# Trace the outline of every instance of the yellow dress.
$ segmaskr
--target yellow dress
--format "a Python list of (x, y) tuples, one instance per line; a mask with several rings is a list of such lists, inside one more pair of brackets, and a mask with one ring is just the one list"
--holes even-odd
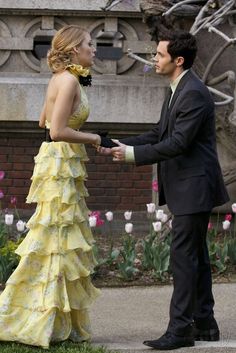
[[(88, 210), (84, 199), (88, 194), (84, 184), (87, 175), (84, 163), (87, 159), (84, 145), (64, 142), (43, 142), (35, 159), (35, 166), (32, 178), (32, 182), (26, 203), (37, 202), (37, 208), (27, 225), (30, 230), (15, 252), (21, 256), (20, 263), (8, 280), (5, 289), (0, 297), (0, 341), (14, 341), (49, 348), (49, 342), (70, 339), (79, 342), (90, 339), (90, 326), (88, 312), (88, 308), (100, 292), (91, 284), (90, 275), (95, 265), (95, 261), (92, 251), (93, 238), (88, 223)], [(88, 117), (89, 109), (87, 98), (81, 86), (81, 102), (78, 109), (69, 119), (69, 126), (78, 130)], [(48, 122), (46, 127), (50, 127)]]

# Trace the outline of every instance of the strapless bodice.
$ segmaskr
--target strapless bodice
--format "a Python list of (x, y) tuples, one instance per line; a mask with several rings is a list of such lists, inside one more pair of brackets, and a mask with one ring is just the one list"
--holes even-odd
[[(68, 122), (68, 126), (74, 129), (79, 129), (84, 123), (87, 119), (88, 118), (90, 109), (89, 108), (88, 99), (86, 94), (82, 86), (80, 84), (80, 103), (76, 110), (75, 111), (69, 118)], [(50, 129), (50, 122), (46, 120), (46, 128), (49, 129)]]

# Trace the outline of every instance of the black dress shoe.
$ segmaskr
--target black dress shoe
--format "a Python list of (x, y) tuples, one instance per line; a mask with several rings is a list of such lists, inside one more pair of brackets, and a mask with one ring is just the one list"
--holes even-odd
[(183, 347), (190, 347), (194, 346), (194, 341), (193, 336), (177, 336), (169, 332), (167, 332), (157, 340), (152, 340), (144, 341), (143, 344), (152, 348), (159, 350), (170, 350), (177, 349)]

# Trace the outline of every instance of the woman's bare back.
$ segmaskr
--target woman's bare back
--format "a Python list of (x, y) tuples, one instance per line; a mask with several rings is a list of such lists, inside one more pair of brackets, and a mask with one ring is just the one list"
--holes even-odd
[[(45, 101), (45, 117), (48, 122), (50, 122), (53, 111), (58, 95), (59, 91), (66, 79), (73, 79), (77, 80), (77, 78), (73, 76), (67, 71), (62, 71), (64, 72), (53, 74), (53, 75), (50, 80), (48, 86)], [(71, 111), (71, 116), (78, 106), (80, 102), (80, 91), (79, 84), (78, 84), (75, 91), (74, 96), (73, 103)]]

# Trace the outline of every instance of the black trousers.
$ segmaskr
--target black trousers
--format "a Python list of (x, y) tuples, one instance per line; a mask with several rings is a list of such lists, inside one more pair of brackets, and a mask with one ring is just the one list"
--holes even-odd
[(175, 216), (172, 223), (172, 239), (170, 261), (171, 268), (173, 275), (174, 289), (170, 306), (170, 319), (168, 327), (168, 331), (181, 336), (192, 332), (192, 325), (193, 321), (206, 322), (212, 318), (214, 314), (213, 310), (214, 302), (212, 291), (212, 281), (210, 264), (208, 250), (206, 240), (207, 229), (210, 216), (210, 212), (205, 212), (189, 215)]

